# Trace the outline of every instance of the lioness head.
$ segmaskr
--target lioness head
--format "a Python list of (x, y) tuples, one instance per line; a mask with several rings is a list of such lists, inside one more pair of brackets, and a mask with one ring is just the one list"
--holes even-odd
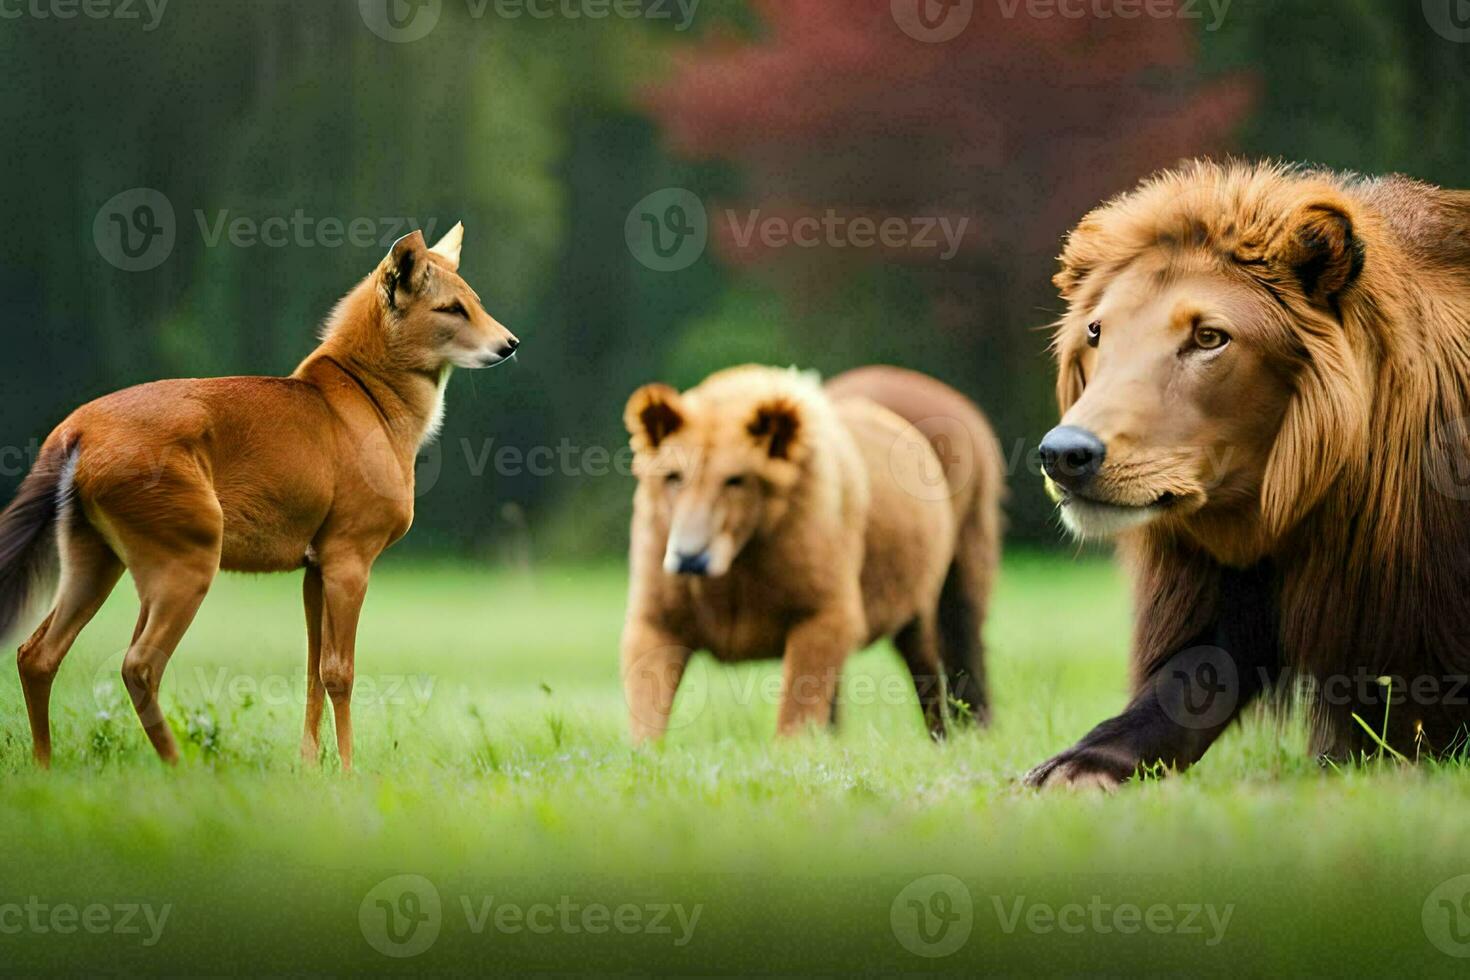
[(775, 369), (748, 367), (721, 372), (683, 395), (665, 384), (646, 385), (632, 395), (624, 414), (635, 455), (634, 470), (640, 481), (640, 501), (651, 509), (656, 525), (668, 534), (663, 566), (669, 574), (714, 577), (723, 576), (756, 535), (773, 527), (786, 513), (808, 449), (806, 398), (817, 391), (815, 383)]
[[(1106, 537), (1163, 521), (1190, 533), (1223, 560), (1249, 561), (1314, 503), (1362, 440), (1366, 424), (1366, 398), (1340, 305), (1362, 270), (1366, 255), (1347, 199), (1328, 181), (1272, 167), (1197, 166), (1161, 176), (1090, 214), (1070, 236), (1057, 282), (1069, 306), (1055, 333), (1061, 424), (1043, 439), (1040, 449), (1048, 487), (1068, 528), (1081, 537)], [(1331, 439), (1320, 438), (1324, 418), (1335, 428)]]

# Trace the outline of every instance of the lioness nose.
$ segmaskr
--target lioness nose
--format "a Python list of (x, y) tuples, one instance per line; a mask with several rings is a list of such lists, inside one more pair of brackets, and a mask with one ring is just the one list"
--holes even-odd
[(1106, 448), (1102, 441), (1090, 431), (1074, 426), (1059, 426), (1046, 435), (1040, 445), (1040, 456), (1045, 473), (1057, 483), (1068, 489), (1080, 489), (1098, 473), (1106, 455)]
[(709, 556), (707, 552), (702, 552), (695, 554), (678, 554), (678, 574), (685, 575), (702, 576), (708, 572), (709, 562)]

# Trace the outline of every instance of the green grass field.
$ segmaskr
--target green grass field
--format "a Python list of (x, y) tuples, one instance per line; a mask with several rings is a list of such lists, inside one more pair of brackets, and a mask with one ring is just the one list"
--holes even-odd
[(0, 969), (7, 971), (441, 971), (928, 972), (1451, 973), (1470, 950), (1470, 884), (1450, 880), (1470, 872), (1470, 781), (1464, 768), (1372, 766), (1324, 773), (1306, 755), (1302, 735), (1259, 717), (1229, 735), (1187, 776), (1131, 786), (1113, 797), (1031, 794), (1016, 777), (1123, 704), (1128, 613), (1124, 583), (1107, 562), (1023, 555), (1008, 561), (989, 628), (996, 721), (990, 730), (931, 745), (897, 657), (880, 648), (849, 663), (841, 733), (775, 744), (774, 664), (735, 669), (704, 663), (690, 671), (671, 736), (659, 747), (635, 751), (626, 742), (616, 654), (624, 585), (621, 569), (537, 569), (534, 574), (388, 563), (375, 576), (358, 641), (357, 773), (306, 770), (298, 763), (304, 639), (295, 577), (222, 578), (165, 677), (165, 697), (186, 756), (173, 772), (157, 764), (115, 678), (137, 605), (126, 582), (72, 651), (53, 694), (57, 758), (53, 772), (34, 772), (17, 680), (0, 682)]

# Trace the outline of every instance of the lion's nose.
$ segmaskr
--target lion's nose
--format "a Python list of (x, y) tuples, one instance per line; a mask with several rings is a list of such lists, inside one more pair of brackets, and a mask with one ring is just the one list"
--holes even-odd
[(1040, 445), (1040, 454), (1043, 467), (1047, 475), (1058, 484), (1069, 490), (1079, 490), (1089, 482), (1100, 470), (1106, 455), (1106, 448), (1103, 442), (1090, 431), (1074, 426), (1058, 426), (1045, 436)]

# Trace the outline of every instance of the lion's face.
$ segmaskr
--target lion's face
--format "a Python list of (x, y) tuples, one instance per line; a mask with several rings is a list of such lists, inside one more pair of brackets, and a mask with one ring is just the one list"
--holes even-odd
[(1081, 537), (1107, 537), (1146, 526), (1179, 533), (1224, 563), (1243, 566), (1270, 552), (1367, 457), (1374, 399), (1373, 338), (1363, 327), (1372, 311), (1376, 260), (1358, 228), (1357, 208), (1332, 177), (1275, 166), (1217, 165), (1201, 160), (1145, 180), (1138, 188), (1095, 209), (1070, 233), (1055, 282), (1069, 306), (1055, 337), (1062, 424), (1042, 441), (1043, 464), (1066, 525)]
[(1284, 349), (1292, 337), (1280, 305), (1255, 281), (1213, 258), (1155, 251), (1141, 255), (1068, 312), (1057, 341), (1064, 387), (1072, 397), (1060, 423), (1042, 442), (1042, 456), (1051, 492), (1070, 531), (1083, 538), (1104, 538), (1157, 521), (1227, 524), (1235, 517), (1248, 521), (1256, 516), (1270, 455), (1293, 392)]

